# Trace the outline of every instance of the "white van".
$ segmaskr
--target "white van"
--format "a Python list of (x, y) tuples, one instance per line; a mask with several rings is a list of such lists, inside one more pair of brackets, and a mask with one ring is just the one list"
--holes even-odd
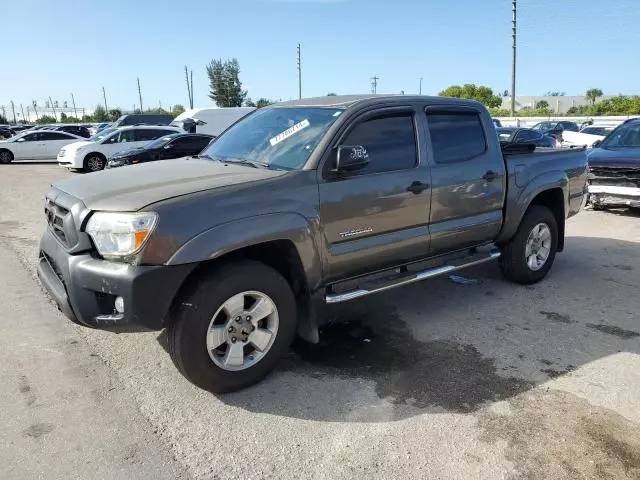
[(177, 116), (170, 124), (180, 128), (190, 133), (199, 133), (218, 136), (231, 125), (255, 110), (255, 107), (238, 107), (224, 108), (215, 107), (211, 108), (200, 108), (190, 109)]

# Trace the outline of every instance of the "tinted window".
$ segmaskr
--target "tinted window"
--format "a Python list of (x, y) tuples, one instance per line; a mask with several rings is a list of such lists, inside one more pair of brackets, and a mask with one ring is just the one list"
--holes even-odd
[(617, 128), (607, 136), (601, 145), (601, 147), (606, 149), (608, 148), (612, 149), (621, 148), (636, 148), (640, 147), (640, 123), (632, 123), (630, 124), (623, 124)]
[(435, 162), (441, 164), (467, 160), (482, 154), (486, 149), (486, 140), (478, 113), (468, 112), (457, 112), (455, 113), (427, 113), (432, 146)]
[(417, 162), (417, 152), (413, 118), (411, 114), (401, 114), (403, 115), (386, 116), (364, 121), (356, 125), (348, 134), (340, 144), (347, 146), (361, 146), (365, 148), (369, 156), (369, 163), (367, 167), (357, 172), (358, 174), (399, 170), (413, 168)]
[(526, 142), (540, 139), (541, 135), (541, 134), (535, 131), (529, 130), (522, 130), (518, 133), (517, 137), (517, 141)]
[(167, 132), (163, 130), (145, 129), (138, 129), (130, 131), (135, 135), (135, 141), (149, 141), (154, 140), (167, 134)]
[(198, 153), (209, 143), (209, 139), (205, 137), (187, 136), (189, 137), (184, 137), (174, 140), (171, 144), (173, 149), (178, 149), (187, 153), (192, 154)]
[(560, 122), (560, 126), (565, 130), (570, 131), (577, 131), (579, 130), (578, 125), (572, 122)]
[(606, 136), (607, 134), (613, 130), (613, 128), (611, 127), (586, 127), (581, 130), (581, 133), (596, 135)]
[(28, 142), (31, 141), (36, 141), (40, 140), (40, 137), (41, 133), (39, 132), (35, 133), (28, 134), (23, 137), (25, 142), (26, 141)]
[(74, 138), (61, 132), (48, 131), (46, 132), (42, 132), (41, 135), (40, 140), (67, 140), (71, 138)]

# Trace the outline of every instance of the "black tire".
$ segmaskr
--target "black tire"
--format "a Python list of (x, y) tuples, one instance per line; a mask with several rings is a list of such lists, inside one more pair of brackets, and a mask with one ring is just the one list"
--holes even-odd
[(100, 153), (94, 152), (89, 154), (84, 158), (83, 165), (83, 171), (88, 173), (102, 170), (105, 168), (107, 160), (105, 156)]
[[(502, 253), (500, 263), (503, 274), (508, 280), (522, 284), (533, 284), (543, 279), (549, 271), (554, 261), (558, 244), (558, 227), (554, 214), (547, 208), (540, 205), (535, 205), (530, 207), (524, 216), (516, 233), (509, 243), (502, 246)], [(539, 270), (532, 270), (527, 263), (525, 253), (527, 241), (531, 232), (539, 224), (544, 224), (549, 228), (551, 235), (550, 251), (546, 261)]]
[[(278, 272), (262, 263), (253, 261), (240, 261), (226, 264), (212, 271), (205, 273), (190, 283), (185, 292), (176, 300), (177, 310), (174, 321), (167, 328), (169, 353), (178, 370), (191, 382), (201, 388), (214, 393), (229, 392), (247, 387), (258, 382), (271, 371), (281, 356), (286, 353), (293, 340), (296, 330), (296, 302), (292, 291), (288, 283)], [(218, 309), (230, 298), (237, 294), (246, 291), (256, 291), (269, 295), (278, 310), (279, 324), (273, 344), (259, 362), (243, 370), (235, 371), (225, 370), (214, 363), (207, 350), (206, 336), (211, 320)]]
[(8, 164), (12, 162), (14, 158), (12, 152), (6, 149), (0, 149), (0, 164)]

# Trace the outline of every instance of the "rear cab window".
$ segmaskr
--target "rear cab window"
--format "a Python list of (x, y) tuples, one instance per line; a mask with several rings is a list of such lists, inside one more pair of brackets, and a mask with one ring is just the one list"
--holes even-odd
[(483, 154), (487, 149), (486, 137), (479, 114), (472, 111), (445, 111), (441, 112), (428, 110), (427, 114), (428, 128), (430, 132), (434, 161), (439, 164), (454, 163), (469, 160)]

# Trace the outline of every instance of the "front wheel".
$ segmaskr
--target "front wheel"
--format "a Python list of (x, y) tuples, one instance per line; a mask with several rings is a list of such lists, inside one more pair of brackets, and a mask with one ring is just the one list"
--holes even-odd
[(91, 153), (85, 157), (83, 164), (83, 170), (86, 172), (93, 172), (103, 170), (106, 164), (106, 158), (102, 154), (96, 153)]
[(538, 282), (546, 276), (552, 265), (557, 251), (558, 241), (558, 229), (555, 217), (548, 208), (540, 205), (533, 205), (527, 212), (523, 218), (516, 234), (511, 241), (502, 247), (501, 266), (504, 276), (511, 281), (522, 284), (530, 284)]
[(288, 283), (277, 271), (261, 263), (251, 260), (228, 264), (214, 271), (206, 273), (194, 281), (178, 301), (178, 310), (175, 320), (168, 328), (168, 350), (178, 370), (190, 381), (199, 387), (215, 393), (232, 391), (247, 387), (261, 380), (275, 365), (278, 360), (289, 348), (296, 330), (296, 306), (294, 296)]
[(13, 155), (9, 150), (3, 149), (1, 150), (0, 151), (0, 164), (8, 164), (12, 162), (13, 160)]

